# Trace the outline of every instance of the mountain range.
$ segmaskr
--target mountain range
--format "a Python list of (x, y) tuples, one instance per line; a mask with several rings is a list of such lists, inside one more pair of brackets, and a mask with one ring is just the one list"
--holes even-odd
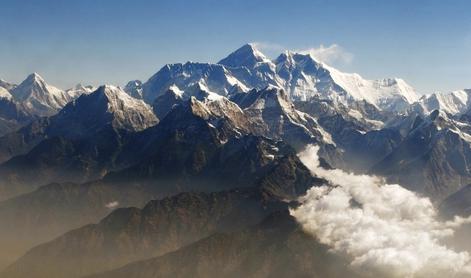
[(310, 145), (319, 146), (320, 168), (325, 169), (341, 169), (355, 174), (374, 175), (430, 199), (445, 219), (458, 215), (469, 217), (471, 210), (471, 89), (422, 95), (400, 78), (368, 80), (357, 74), (345, 73), (317, 60), (309, 54), (286, 51), (274, 59), (268, 58), (252, 44), (246, 44), (216, 63), (189, 62), (165, 65), (146, 81), (131, 80), (122, 88), (110, 85), (96, 87), (79, 85), (65, 91), (50, 85), (35, 72), (18, 85), (0, 81), (0, 247), (0, 277), (7, 277), (240, 277), (371, 277), (350, 267), (347, 259), (331, 252), (328, 247), (306, 233), (289, 211), (300, 205), (300, 201), (310, 188), (334, 185), (309, 170), (296, 155)]

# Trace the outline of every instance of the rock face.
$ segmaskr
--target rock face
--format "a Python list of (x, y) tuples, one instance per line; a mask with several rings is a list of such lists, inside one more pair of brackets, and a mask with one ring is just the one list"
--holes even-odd
[(134, 81), (129, 81), (124, 88), (124, 91), (130, 95), (131, 96), (137, 99), (143, 99), (142, 90), (142, 82), (139, 80), (132, 80)]
[(440, 207), (441, 211), (447, 216), (452, 217), (456, 215), (467, 216), (471, 214), (471, 184), (468, 184), (455, 193), (446, 198), (441, 204)]
[(283, 139), (287, 142), (296, 147), (302, 147), (309, 143), (317, 143), (334, 144), (329, 135), (320, 126), (314, 118), (295, 109), (294, 105), (289, 99), (284, 91), (276, 88), (267, 88), (261, 91), (253, 90), (247, 93), (240, 93), (233, 96), (231, 100), (237, 103), (260, 130), (264, 130), (265, 135), (272, 138)]
[(99, 87), (95, 92), (88, 95), (83, 95), (62, 109), (55, 118), (54, 126), (50, 128), (63, 130), (68, 125), (77, 125), (73, 128), (69, 128), (70, 132), (75, 132), (74, 136), (80, 136), (86, 132), (93, 133), (104, 126), (109, 125), (117, 129), (127, 130), (132, 132), (143, 130), (156, 124), (157, 120), (150, 107), (142, 101), (128, 96), (122, 89), (109, 85)]
[(153, 110), (156, 116), (160, 119), (162, 119), (176, 106), (184, 103), (183, 94), (184, 93), (177, 88), (179, 87), (174, 86), (170, 87), (168, 91), (163, 94), (155, 99), (152, 106), (153, 106)]
[(374, 173), (385, 176), (392, 182), (397, 182), (417, 192), (421, 192), (439, 201), (471, 182), (471, 174), (467, 166), (471, 161), (470, 135), (462, 131), (460, 123), (450, 119), (443, 111), (435, 110), (426, 118), (416, 117), (411, 130), (401, 143), (385, 158), (372, 169)]

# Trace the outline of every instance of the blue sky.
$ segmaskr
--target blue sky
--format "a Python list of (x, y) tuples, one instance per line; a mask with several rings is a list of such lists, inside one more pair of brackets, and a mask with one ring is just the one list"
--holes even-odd
[(273, 56), (285, 49), (300, 50), (312, 49), (322, 59), (343, 71), (356, 72), (367, 78), (401, 77), (422, 92), (440, 90), (444, 91), (471, 87), (471, 1), (377, 1), (279, 1), (203, 0), (199, 1), (87, 0), (21, 0), (0, 0), (0, 78), (19, 83), (29, 72), (38, 72), (50, 83), (64, 88), (80, 82), (87, 84), (111, 83), (121, 85), (132, 79), (146, 80), (162, 66), (167, 63), (191, 61), (216, 62), (246, 42), (258, 42), (265, 54)]

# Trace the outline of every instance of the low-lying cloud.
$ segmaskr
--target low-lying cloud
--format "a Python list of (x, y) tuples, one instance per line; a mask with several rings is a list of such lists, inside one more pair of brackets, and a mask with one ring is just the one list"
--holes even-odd
[(452, 221), (446, 222), (438, 220), (436, 211), (429, 199), (419, 197), (414, 193), (396, 184), (385, 184), (383, 180), (375, 176), (349, 174), (341, 170), (327, 170), (319, 167), (317, 152), (319, 147), (310, 146), (298, 155), (302, 162), (316, 175), (328, 180), (331, 186), (313, 187), (301, 200), (301, 206), (291, 211), (292, 214), (307, 232), (315, 236), (320, 242), (329, 246), (334, 252), (350, 259), (351, 266), (374, 277), (471, 277), (471, 259), (468, 252), (455, 252), (440, 241), (453, 235), (455, 229), (462, 224), (470, 222), (470, 218), (456, 218)]
[(111, 202), (110, 202), (106, 204), (105, 203), (105, 207), (109, 209), (113, 209), (117, 207), (118, 207), (119, 203), (118, 201), (113, 201)]

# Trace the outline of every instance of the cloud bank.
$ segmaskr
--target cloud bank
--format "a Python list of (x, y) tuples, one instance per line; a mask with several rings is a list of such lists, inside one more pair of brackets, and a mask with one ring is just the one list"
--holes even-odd
[(471, 277), (471, 259), (468, 252), (456, 252), (440, 242), (444, 238), (452, 236), (455, 229), (460, 225), (470, 222), (471, 218), (464, 219), (456, 217), (454, 221), (444, 222), (438, 220), (436, 211), (429, 199), (419, 197), (415, 194), (396, 184), (385, 184), (382, 179), (373, 176), (349, 174), (341, 170), (327, 170), (320, 168), (317, 155), (318, 147), (310, 146), (298, 155), (302, 162), (315, 174), (328, 180), (332, 186), (315, 187), (309, 190), (306, 196), (301, 198), (301, 206), (290, 212), (306, 231), (316, 237), (320, 242), (329, 246), (333, 252), (343, 255), (350, 259), (351, 266), (374, 277)]

